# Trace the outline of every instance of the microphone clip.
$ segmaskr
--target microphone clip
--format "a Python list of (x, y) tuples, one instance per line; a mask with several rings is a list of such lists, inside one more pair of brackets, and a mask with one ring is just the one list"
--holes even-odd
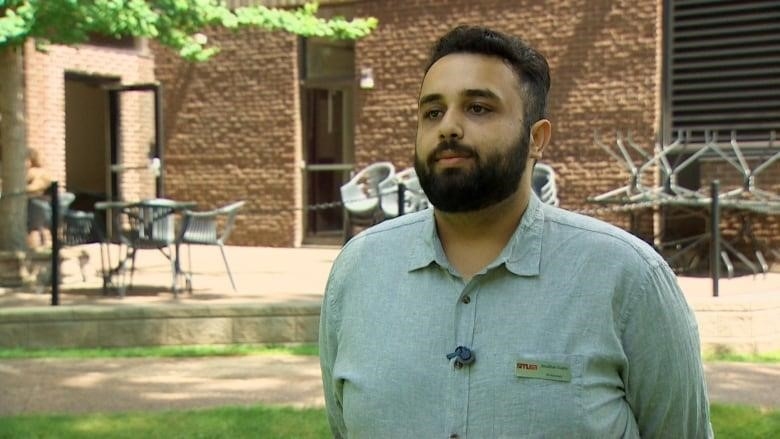
[(450, 360), (454, 358), (457, 358), (455, 363), (456, 367), (461, 367), (464, 365), (469, 365), (475, 361), (475, 356), (473, 352), (468, 348), (463, 346), (458, 346), (455, 351), (446, 355), (446, 359)]

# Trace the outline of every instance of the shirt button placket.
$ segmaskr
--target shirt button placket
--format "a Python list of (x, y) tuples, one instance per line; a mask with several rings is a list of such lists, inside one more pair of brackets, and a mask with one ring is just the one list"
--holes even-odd
[[(447, 424), (450, 433), (448, 437), (453, 438), (460, 438), (465, 431), (468, 416), (470, 375), (473, 364), (466, 364), (457, 357), (452, 364), (452, 386), (451, 390), (453, 393), (450, 397), (450, 411)], [(470, 305), (475, 298), (476, 289), (474, 279), (461, 291), (456, 308), (456, 312), (454, 317), (456, 330), (455, 346), (462, 346), (473, 350), (473, 329), (475, 325), (476, 311), (474, 306)]]

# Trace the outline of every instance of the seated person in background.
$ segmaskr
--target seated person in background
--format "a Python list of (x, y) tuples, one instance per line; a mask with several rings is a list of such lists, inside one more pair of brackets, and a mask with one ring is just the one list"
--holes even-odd
[(47, 170), (43, 168), (37, 150), (33, 149), (28, 149), (27, 156), (25, 163), (27, 175), (27, 188), (28, 196), (32, 197), (37, 196), (42, 196), (51, 183), (51, 179), (48, 174)]
[(51, 235), (48, 229), (51, 217), (51, 210), (47, 200), (47, 203), (34, 202), (33, 199), (37, 198), (41, 198), (45, 196), (45, 192), (51, 184), (51, 179), (46, 169), (42, 167), (39, 156), (38, 151), (34, 149), (28, 149), (26, 161), (26, 189), (28, 197), (28, 247), (35, 248), (44, 245), (50, 245), (51, 241)]

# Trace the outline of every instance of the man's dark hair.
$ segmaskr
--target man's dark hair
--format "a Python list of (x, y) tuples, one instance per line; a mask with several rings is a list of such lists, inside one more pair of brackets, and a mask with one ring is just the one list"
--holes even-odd
[(540, 119), (546, 117), (547, 96), (550, 86), (549, 66), (544, 56), (528, 45), (522, 39), (479, 26), (458, 26), (443, 36), (433, 47), (429, 61), (425, 69), (426, 74), (433, 64), (444, 56), (456, 53), (471, 53), (499, 57), (509, 64), (519, 77), (520, 87), (527, 101), (524, 110), (524, 122), (527, 128)]

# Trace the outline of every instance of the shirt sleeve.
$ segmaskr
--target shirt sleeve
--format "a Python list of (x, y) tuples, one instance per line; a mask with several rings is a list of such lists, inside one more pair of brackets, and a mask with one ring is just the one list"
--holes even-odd
[(326, 410), (330, 427), (334, 438), (341, 439), (347, 436), (346, 427), (344, 423), (342, 405), (342, 383), (334, 381), (333, 371), (338, 349), (338, 326), (339, 317), (334, 305), (339, 283), (335, 280), (338, 263), (335, 263), (328, 280), (321, 310), (319, 332), (319, 350)]
[(694, 315), (687, 303), (674, 275), (666, 263), (660, 262), (648, 269), (634, 291), (628, 293), (633, 296), (624, 320), (623, 343), (628, 362), (627, 372), (624, 377), (627, 400), (632, 409), (642, 438), (713, 438), (710, 420), (707, 392), (701, 357), (699, 335)]

